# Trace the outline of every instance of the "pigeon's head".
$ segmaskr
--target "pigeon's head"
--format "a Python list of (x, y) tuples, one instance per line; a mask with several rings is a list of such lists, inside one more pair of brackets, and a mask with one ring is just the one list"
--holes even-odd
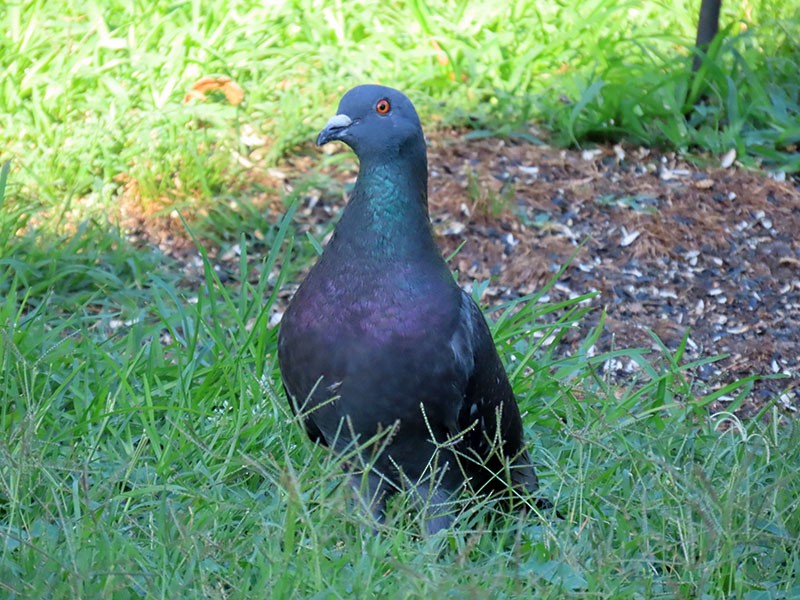
[(367, 157), (379, 159), (383, 157), (392, 159), (408, 148), (424, 149), (424, 140), (420, 120), (412, 103), (404, 94), (392, 88), (376, 85), (361, 85), (350, 90), (341, 99), (336, 115), (329, 120), (317, 138), (317, 145), (321, 146), (333, 140), (340, 140), (352, 148), (362, 161)]

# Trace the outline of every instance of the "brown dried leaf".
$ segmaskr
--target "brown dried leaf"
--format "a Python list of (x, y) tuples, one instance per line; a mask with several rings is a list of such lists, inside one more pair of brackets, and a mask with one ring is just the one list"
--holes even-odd
[(193, 90), (201, 92), (207, 92), (215, 90), (221, 88), (221, 83), (217, 78), (209, 76), (204, 76), (195, 82), (192, 87)]
[(243, 89), (237, 84), (231, 80), (229, 80), (223, 84), (222, 89), (229, 103), (234, 106), (240, 104), (243, 100), (245, 95)]
[(207, 100), (207, 96), (201, 92), (195, 90), (191, 90), (186, 93), (184, 97), (182, 102), (184, 105), (189, 103), (192, 100), (205, 101)]
[(235, 106), (241, 103), (244, 98), (244, 90), (228, 76), (212, 77), (214, 76), (204, 76), (194, 83), (191, 90), (184, 97), (183, 103), (185, 104), (194, 99), (201, 101), (207, 101), (207, 92), (221, 90), (230, 104)]

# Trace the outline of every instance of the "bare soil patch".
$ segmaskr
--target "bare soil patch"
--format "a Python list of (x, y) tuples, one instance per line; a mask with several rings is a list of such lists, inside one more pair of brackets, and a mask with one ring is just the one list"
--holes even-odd
[[(797, 182), (737, 169), (699, 169), (671, 155), (655, 155), (644, 149), (607, 148), (591, 152), (569, 151), (502, 140), (484, 140), (463, 143), (444, 138), (432, 143), (431, 211), (446, 252), (468, 239), (457, 258), (463, 280), (493, 278), (492, 290), (500, 299), (530, 292), (544, 284), (577, 251), (577, 255), (550, 294), (555, 301), (597, 289), (597, 302), (609, 315), (597, 349), (652, 346), (651, 330), (672, 350), (688, 335), (688, 359), (725, 353), (729, 357), (697, 370), (696, 375), (713, 388), (751, 374), (787, 374), (791, 379), (759, 380), (742, 411), (748, 414), (770, 399), (778, 398), (783, 408), (792, 411), (799, 407), (797, 388), (800, 359), (800, 188)], [(597, 310), (571, 339), (577, 343), (601, 316)], [(476, 178), (485, 194), (477, 200), (465, 191)], [(627, 365), (607, 365), (625, 370)]]

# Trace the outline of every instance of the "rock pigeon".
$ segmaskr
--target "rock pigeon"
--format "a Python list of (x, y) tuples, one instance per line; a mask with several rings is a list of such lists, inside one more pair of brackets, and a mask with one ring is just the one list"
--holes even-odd
[(451, 526), (453, 501), (463, 492), (509, 496), (510, 489), (533, 494), (538, 486), (536, 474), (524, 445), (521, 415), (483, 314), (472, 298), (457, 285), (433, 238), (428, 214), (426, 146), (420, 121), (411, 101), (398, 90), (376, 85), (361, 85), (348, 91), (316, 140), (319, 146), (338, 139), (352, 148), (360, 162), (359, 174), (348, 203), (322, 255), (298, 289), (279, 324), (278, 359), (285, 390), (295, 413), (300, 415), (309, 437), (339, 453), (358, 456), (360, 465), (350, 463), (351, 480), (368, 507), (381, 520), (387, 498), (403, 489), (412, 493), (423, 513), (429, 533)]

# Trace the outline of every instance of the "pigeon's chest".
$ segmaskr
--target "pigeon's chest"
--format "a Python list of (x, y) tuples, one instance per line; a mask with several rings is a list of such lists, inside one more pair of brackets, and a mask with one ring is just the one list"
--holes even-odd
[(391, 274), (381, 270), (358, 269), (342, 270), (320, 276), (313, 273), (297, 293), (290, 310), (291, 327), (296, 328), (299, 335), (304, 335), (334, 344), (365, 345), (372, 348), (395, 347), (418, 343), (433, 336), (448, 334), (456, 318), (460, 291), (447, 273), (421, 271), (416, 265), (395, 265)]

